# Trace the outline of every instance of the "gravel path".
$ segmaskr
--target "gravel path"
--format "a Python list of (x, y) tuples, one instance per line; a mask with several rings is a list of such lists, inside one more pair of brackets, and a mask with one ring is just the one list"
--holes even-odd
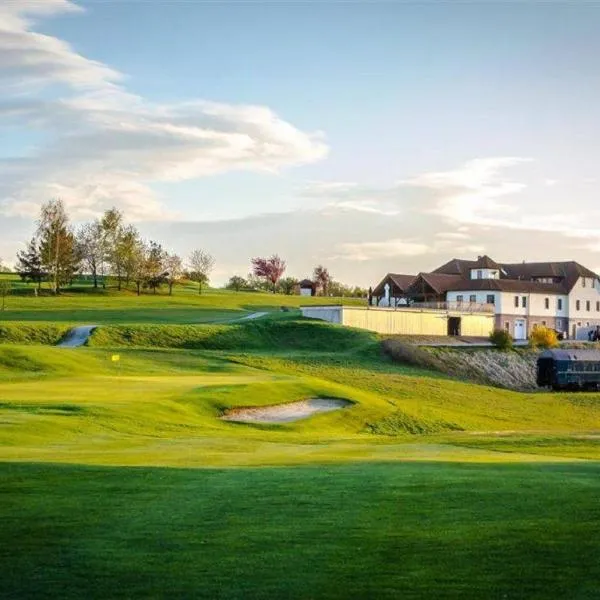
[(331, 398), (314, 398), (301, 401), (285, 404), (267, 406), (263, 407), (241, 408), (232, 409), (223, 416), (223, 420), (247, 423), (282, 423), (291, 422), (306, 418), (318, 413), (329, 412), (345, 408), (353, 404), (347, 400)]
[(97, 326), (95, 325), (87, 325), (85, 326), (79, 326), (72, 329), (67, 335), (63, 341), (58, 344), (58, 347), (69, 348), (84, 346), (92, 332)]

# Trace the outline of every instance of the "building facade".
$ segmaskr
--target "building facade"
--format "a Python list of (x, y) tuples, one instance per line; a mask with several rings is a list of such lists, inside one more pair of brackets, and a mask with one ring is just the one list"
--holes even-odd
[[(483, 256), (474, 261), (454, 259), (429, 273), (420, 273), (414, 276), (389, 274), (374, 290), (372, 304), (378, 306), (423, 305), (444, 302), (457, 307), (468, 305), (491, 306), (495, 315), (495, 327), (506, 329), (516, 339), (526, 339), (534, 328), (539, 325), (547, 326), (572, 339), (586, 339), (590, 330), (600, 326), (600, 280), (597, 274), (574, 261), (534, 263), (497, 263), (487, 256)], [(401, 298), (390, 293), (389, 300), (385, 295), (385, 284), (401, 277), (404, 284)]]

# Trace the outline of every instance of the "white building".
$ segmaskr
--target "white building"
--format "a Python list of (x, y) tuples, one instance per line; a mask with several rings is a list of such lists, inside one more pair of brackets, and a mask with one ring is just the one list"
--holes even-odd
[(535, 326), (542, 325), (552, 328), (571, 338), (587, 339), (587, 332), (600, 326), (600, 280), (598, 275), (574, 261), (512, 264), (497, 263), (485, 255), (474, 261), (454, 259), (430, 273), (419, 273), (406, 285), (407, 276), (389, 275), (374, 289), (372, 305), (399, 305), (402, 299), (394, 297), (393, 302), (381, 295), (382, 285), (389, 284), (392, 278), (403, 277), (402, 302), (429, 304), (443, 302), (458, 306), (466, 305), (493, 305), (496, 327), (508, 330), (515, 339), (526, 339)]

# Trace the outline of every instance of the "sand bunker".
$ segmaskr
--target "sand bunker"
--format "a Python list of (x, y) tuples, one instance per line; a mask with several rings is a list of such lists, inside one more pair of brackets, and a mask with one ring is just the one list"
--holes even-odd
[(353, 404), (349, 400), (330, 398), (314, 398), (292, 403), (250, 408), (238, 408), (230, 410), (222, 417), (224, 420), (248, 423), (282, 423), (291, 422), (306, 418), (318, 413), (329, 412), (345, 408)]

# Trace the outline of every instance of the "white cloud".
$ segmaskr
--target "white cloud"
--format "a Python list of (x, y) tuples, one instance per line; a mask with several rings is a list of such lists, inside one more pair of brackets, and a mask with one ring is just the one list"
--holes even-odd
[(86, 218), (114, 204), (124, 208), (131, 219), (166, 218), (171, 214), (152, 190), (151, 183), (187, 180), (234, 169), (275, 172), (284, 167), (316, 161), (324, 157), (328, 150), (321, 134), (302, 132), (264, 106), (237, 106), (201, 101), (172, 104), (156, 104), (127, 92), (122, 83), (124, 76), (106, 65), (83, 57), (63, 41), (34, 32), (31, 18), (79, 9), (67, 0), (45, 0), (41, 2), (14, 2), (0, 8), (0, 81), (5, 92), (0, 103), (0, 125), (23, 127), (43, 133), (46, 141), (36, 149), (34, 155), (0, 160), (0, 210), (9, 215), (31, 215), (37, 212), (39, 204), (51, 197), (61, 196), (76, 218)]

